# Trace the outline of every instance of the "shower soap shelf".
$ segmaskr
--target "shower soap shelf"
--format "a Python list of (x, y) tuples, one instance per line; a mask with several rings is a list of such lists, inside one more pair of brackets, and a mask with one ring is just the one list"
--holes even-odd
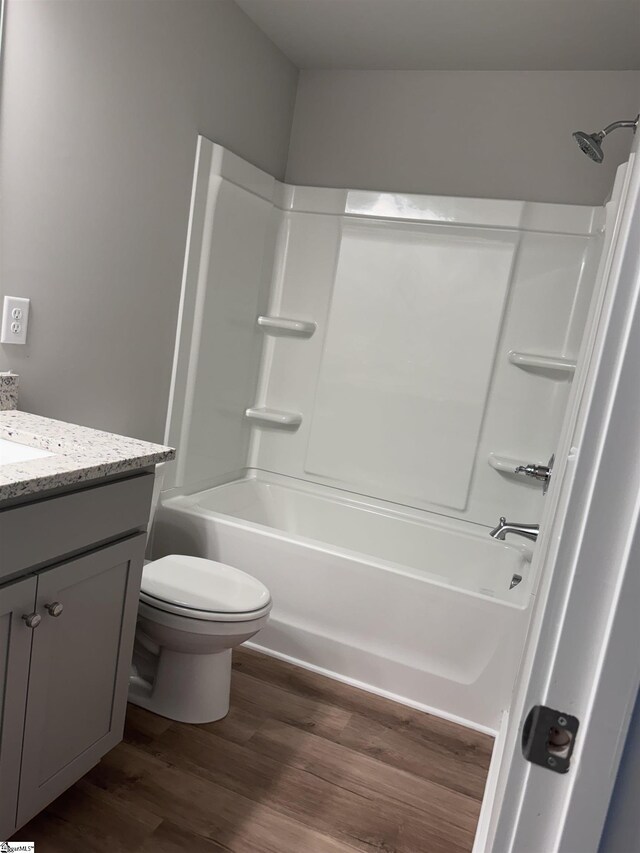
[(529, 353), (511, 351), (509, 354), (509, 361), (516, 366), (523, 368), (527, 368), (558, 372), (558, 373), (573, 374), (576, 368), (576, 361), (571, 359), (559, 356), (546, 356)]
[(266, 333), (283, 334), (307, 338), (313, 335), (317, 327), (316, 322), (273, 316), (268, 316), (264, 315), (258, 317), (257, 323)]
[(263, 407), (252, 407), (245, 410), (245, 415), (248, 419), (256, 421), (260, 423), (276, 426), (296, 428), (301, 424), (302, 419), (302, 415), (298, 413), (279, 410)]
[(500, 472), (515, 475), (515, 469), (519, 466), (525, 464), (521, 461), (510, 457), (501, 456), (491, 452), (488, 457), (488, 462), (491, 467)]

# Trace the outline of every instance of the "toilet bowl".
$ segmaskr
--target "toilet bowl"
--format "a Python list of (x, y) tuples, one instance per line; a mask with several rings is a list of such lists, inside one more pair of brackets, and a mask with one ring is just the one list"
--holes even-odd
[(131, 678), (129, 688), (129, 701), (167, 718), (188, 723), (207, 723), (220, 719), (228, 713), (229, 703), (232, 649), (255, 635), (266, 623), (272, 606), (269, 591), (261, 582), (240, 570), (211, 560), (191, 556), (171, 555), (146, 564), (143, 571)]

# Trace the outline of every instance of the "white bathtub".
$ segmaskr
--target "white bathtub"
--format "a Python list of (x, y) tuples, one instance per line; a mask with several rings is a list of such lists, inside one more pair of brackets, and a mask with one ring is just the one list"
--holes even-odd
[[(481, 729), (496, 731), (502, 710), (507, 707), (524, 638), (530, 594), (530, 551), (526, 546), (493, 541), (486, 528), (355, 496), (276, 475), (252, 472), (246, 478), (196, 494), (165, 499), (157, 513), (154, 534), (154, 557), (176, 552), (204, 556), (241, 568), (265, 582), (275, 601), (269, 625), (256, 637), (256, 647), (409, 704)], [(510, 589), (515, 574), (523, 580)]]

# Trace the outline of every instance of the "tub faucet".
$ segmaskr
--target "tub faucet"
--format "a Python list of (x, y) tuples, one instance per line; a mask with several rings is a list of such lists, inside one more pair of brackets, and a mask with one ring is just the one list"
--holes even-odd
[(491, 530), (490, 536), (498, 540), (505, 540), (506, 535), (511, 533), (522, 536), (536, 542), (539, 532), (539, 524), (513, 523), (507, 522), (505, 517), (501, 517), (498, 526)]

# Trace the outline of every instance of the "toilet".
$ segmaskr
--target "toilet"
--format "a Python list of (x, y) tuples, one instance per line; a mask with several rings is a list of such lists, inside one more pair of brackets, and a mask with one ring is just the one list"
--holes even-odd
[(272, 606), (269, 591), (261, 582), (240, 570), (215, 561), (191, 556), (171, 555), (145, 565), (142, 578), (132, 671), (128, 700), (166, 718), (187, 723), (206, 723), (221, 719), (228, 713), (229, 705), (232, 649), (255, 635), (266, 623)]
[[(232, 649), (254, 636), (267, 623), (272, 604), (269, 591), (259, 580), (236, 568), (211, 560), (193, 556), (170, 555), (145, 564), (142, 578), (132, 668), (129, 684), (129, 701), (164, 717), (186, 723), (209, 723), (223, 718), (229, 711)], [(154, 494), (153, 510), (158, 502)]]

